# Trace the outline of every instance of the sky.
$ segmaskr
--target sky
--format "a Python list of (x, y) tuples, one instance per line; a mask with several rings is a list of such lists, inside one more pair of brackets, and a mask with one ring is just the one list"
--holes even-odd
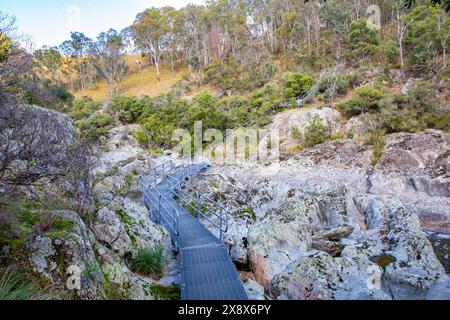
[(16, 18), (16, 23), (19, 28), (19, 32), (30, 37), (36, 49), (45, 45), (50, 46), (57, 46), (70, 37), (70, 31), (76, 31), (83, 32), (87, 36), (94, 39), (98, 34), (111, 28), (120, 31), (131, 24), (138, 13), (145, 9), (153, 6), (158, 7), (169, 5), (179, 9), (190, 3), (203, 4), (205, 0), (38, 0), (0, 0), (0, 11)]

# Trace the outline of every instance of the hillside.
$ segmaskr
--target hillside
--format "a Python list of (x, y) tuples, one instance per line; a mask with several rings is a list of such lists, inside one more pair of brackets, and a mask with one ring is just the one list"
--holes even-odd
[[(144, 62), (138, 57), (128, 55), (125, 60), (129, 68), (129, 71), (122, 79), (119, 86), (119, 95), (128, 96), (141, 96), (145, 95), (150, 96), (157, 96), (162, 94), (171, 90), (172, 86), (182, 79), (183, 74), (185, 74), (189, 72), (187, 67), (178, 68), (173, 74), (169, 66), (163, 65), (161, 69), (161, 75), (160, 79), (157, 78), (155, 68), (154, 66), (140, 67), (139, 64)], [(92, 88), (72, 92), (76, 98), (87, 96), (91, 97), (96, 101), (100, 101), (109, 96), (107, 84), (105, 80), (100, 80), (94, 84)]]

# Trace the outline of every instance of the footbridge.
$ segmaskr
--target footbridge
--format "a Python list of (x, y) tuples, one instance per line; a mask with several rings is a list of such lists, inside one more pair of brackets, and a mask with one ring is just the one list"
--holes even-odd
[[(175, 251), (179, 253), (179, 258), (181, 270), (181, 300), (248, 300), (244, 289), (235, 266), (229, 256), (227, 248), (223, 242), (224, 236), (228, 230), (228, 212), (222, 205), (195, 190), (186, 184), (186, 180), (206, 169), (206, 164), (192, 164), (176, 167), (173, 161), (169, 161), (151, 169), (148, 176), (140, 176), (143, 190), (143, 201), (151, 213), (149, 218), (165, 227), (171, 236)], [(213, 234), (210, 229), (217, 231)]]

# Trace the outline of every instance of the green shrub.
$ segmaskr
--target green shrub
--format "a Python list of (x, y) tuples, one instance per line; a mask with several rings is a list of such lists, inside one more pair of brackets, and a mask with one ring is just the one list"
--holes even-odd
[(303, 142), (303, 135), (299, 129), (297, 128), (299, 127), (293, 127), (291, 131), (293, 132), (291, 133), (293, 138), (299, 142)]
[(441, 73), (442, 77), (446, 77), (450, 78), (450, 67), (446, 67), (445, 69), (441, 71)]
[(396, 42), (391, 40), (387, 42), (385, 49), (385, 55), (389, 62), (391, 63), (395, 63), (396, 59), (399, 57), (400, 51), (399, 53), (399, 48)]
[(81, 132), (84, 137), (89, 137), (93, 139), (97, 139), (104, 135), (113, 128), (113, 120), (110, 114), (100, 112), (96, 112), (85, 120), (76, 121), (76, 125), (80, 128)]
[(360, 60), (366, 57), (371, 57), (378, 51), (378, 47), (380, 40), (380, 36), (378, 30), (368, 27), (367, 19), (363, 18), (352, 22), (350, 26), (350, 29), (348, 37), (349, 53), (349, 58)]
[(341, 133), (335, 133), (337, 134), (333, 134), (330, 139), (333, 141), (341, 140), (345, 139), (345, 136)]
[(311, 124), (306, 128), (304, 136), (304, 147), (310, 147), (330, 141), (331, 137), (331, 125), (324, 125), (321, 120), (319, 116), (316, 116)]
[(339, 75), (336, 82), (336, 87), (338, 94), (342, 95), (343, 94), (347, 93), (347, 91), (351, 88), (352, 84), (351, 85), (352, 76), (350, 75)]
[(418, 122), (416, 121), (414, 113), (407, 110), (391, 109), (386, 109), (382, 110), (379, 117), (379, 121), (381, 126), (387, 134), (402, 132), (410, 132), (410, 133), (419, 131), (421, 128)]
[(442, 39), (448, 39), (449, 36), (448, 31), (450, 28), (450, 20), (442, 8), (438, 6), (425, 5), (421, 5), (415, 7), (411, 12), (403, 16), (404, 23), (409, 25), (404, 38), (404, 43), (408, 53), (407, 58), (407, 63), (411, 71), (421, 75), (432, 72), (435, 69), (437, 62), (436, 56), (443, 53), (442, 44)]
[(121, 122), (128, 123), (135, 123), (139, 119), (142, 114), (144, 109), (146, 106), (143, 100), (135, 98), (119, 96), (114, 96), (111, 101), (110, 105), (112, 110), (118, 117)]
[(99, 102), (95, 102), (91, 99), (93, 98), (87, 97), (85, 97), (87, 96), (74, 100), (72, 107), (69, 112), (69, 113), (76, 121), (86, 119), (89, 117), (94, 113), (100, 110), (101, 108), (101, 103)]
[(450, 133), (450, 113), (440, 112), (436, 112), (432, 113), (426, 114), (423, 116), (423, 120), (427, 128), (432, 128), (445, 131)]
[(358, 96), (359, 97), (365, 101), (366, 101), (366, 105), (370, 108), (372, 105), (376, 105), (383, 97), (383, 95), (381, 91), (373, 87), (369, 86), (364, 86), (357, 89), (356, 92)]
[(292, 73), (288, 75), (285, 84), (285, 95), (286, 99), (297, 98), (301, 96), (312, 88), (314, 82), (313, 78), (309, 75), (304, 73)]
[(418, 113), (419, 116), (423, 115), (427, 113), (433, 112), (439, 107), (439, 103), (436, 97), (437, 91), (433, 85), (430, 81), (422, 80), (416, 80), (408, 93), (408, 101), (406, 107), (411, 110), (413, 110)]
[(380, 159), (383, 153), (385, 146), (385, 131), (379, 128), (376, 128), (376, 129), (372, 131), (368, 142), (372, 147), (373, 152), (372, 159), (372, 166), (376, 166)]
[(160, 246), (158, 246), (153, 248), (139, 249), (136, 253), (132, 259), (131, 266), (133, 271), (141, 273), (146, 275), (159, 276), (163, 273), (164, 268), (163, 261), (163, 248)]
[(146, 148), (149, 146), (150, 142), (150, 140), (148, 136), (144, 130), (140, 129), (136, 131), (133, 136), (138, 143), (143, 147)]
[(357, 115), (371, 111), (375, 111), (375, 112), (380, 110), (380, 102), (383, 97), (383, 93), (379, 90), (373, 87), (369, 86), (364, 86), (356, 89), (356, 96), (340, 106), (341, 111), (347, 116), (351, 117)]

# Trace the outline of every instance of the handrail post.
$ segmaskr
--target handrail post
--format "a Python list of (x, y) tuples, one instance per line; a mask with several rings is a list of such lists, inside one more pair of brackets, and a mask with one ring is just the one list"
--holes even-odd
[(174, 220), (176, 217), (175, 225), (176, 223), (175, 231), (176, 229), (176, 236), (179, 236), (179, 212), (177, 212), (174, 208)]
[(158, 206), (159, 207), (158, 212), (159, 217), (158, 218), (159, 222), (158, 220), (158, 224), (161, 224), (162, 217), (161, 210), (161, 201), (162, 197), (163, 196), (159, 195), (159, 199)]
[(223, 237), (223, 233), (222, 226), (223, 220), (222, 222), (222, 214), (220, 215), (221, 217), (219, 220), (220, 220), (220, 234), (219, 238), (220, 236), (219, 241), (221, 241), (222, 243)]

